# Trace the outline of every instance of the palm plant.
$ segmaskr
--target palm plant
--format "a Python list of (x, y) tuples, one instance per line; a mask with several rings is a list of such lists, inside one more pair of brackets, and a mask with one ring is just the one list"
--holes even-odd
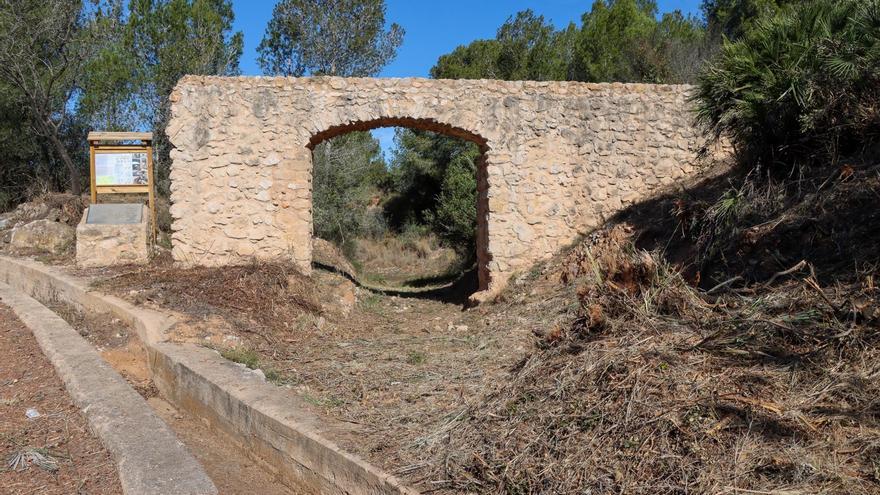
[(701, 74), (695, 95), (697, 121), (705, 126), (715, 138), (730, 137), (741, 157), (770, 167), (833, 156), (876, 140), (880, 132), (880, 0), (811, 0), (791, 5), (772, 17), (759, 20), (757, 26), (736, 42), (725, 41), (720, 53)]

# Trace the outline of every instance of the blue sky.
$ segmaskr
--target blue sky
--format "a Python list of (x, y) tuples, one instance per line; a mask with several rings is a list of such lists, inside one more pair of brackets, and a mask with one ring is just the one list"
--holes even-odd
[[(386, 67), (380, 75), (384, 77), (427, 77), (430, 69), (440, 56), (451, 51), (456, 47), (478, 39), (493, 38), (498, 28), (510, 16), (519, 11), (530, 8), (561, 28), (571, 22), (579, 23), (582, 14), (590, 9), (593, 0), (387, 0), (387, 21), (399, 23), (406, 31), (404, 41), (395, 60)], [(256, 49), (262, 38), (276, 0), (233, 0), (235, 15), (235, 29), (244, 32), (244, 53), (240, 63), (243, 75), (259, 75)], [(700, 0), (658, 0), (660, 11), (665, 12), (678, 9), (686, 13), (698, 13)], [(374, 133), (382, 143), (383, 149), (387, 151), (393, 144), (394, 129), (377, 129)]]

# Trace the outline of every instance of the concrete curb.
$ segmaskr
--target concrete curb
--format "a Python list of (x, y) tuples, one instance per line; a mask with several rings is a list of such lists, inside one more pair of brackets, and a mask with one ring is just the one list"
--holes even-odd
[(97, 351), (66, 322), (40, 303), (5, 284), (0, 283), (0, 300), (9, 306), (32, 332), (43, 351), (53, 365), (75, 403), (85, 414), (91, 428), (114, 457), (124, 493), (142, 495), (184, 494), (195, 495), (213, 495), (218, 491), (201, 466), (166, 424), (152, 412), (144, 399), (117, 373), (101, 358)]
[(415, 490), (356, 456), (345, 452), (321, 434), (338, 426), (318, 419), (293, 394), (267, 382), (255, 373), (220, 357), (216, 352), (199, 346), (165, 342), (164, 334), (176, 323), (173, 318), (88, 289), (85, 283), (48, 266), (32, 261), (0, 256), (0, 280), (39, 298), (58, 298), (89, 311), (112, 314), (134, 327), (147, 349), (154, 381), (164, 397), (179, 407), (205, 420), (251, 454), (290, 485), (301, 489), (305, 485), (312, 493), (331, 494), (418, 494)]

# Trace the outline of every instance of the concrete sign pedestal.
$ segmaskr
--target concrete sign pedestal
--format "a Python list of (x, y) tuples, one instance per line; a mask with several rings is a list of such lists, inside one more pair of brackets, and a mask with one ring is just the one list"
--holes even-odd
[(101, 267), (128, 264), (146, 264), (149, 260), (149, 239), (150, 217), (148, 208), (141, 204), (93, 204), (85, 211), (76, 233), (76, 261), (80, 267)]

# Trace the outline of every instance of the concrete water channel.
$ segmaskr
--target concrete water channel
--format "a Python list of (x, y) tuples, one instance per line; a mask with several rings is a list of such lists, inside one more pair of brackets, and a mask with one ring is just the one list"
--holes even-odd
[[(87, 283), (39, 262), (0, 256), (0, 294), (34, 332), (79, 406), (86, 409), (91, 426), (116, 458), (125, 493), (152, 494), (168, 493), (187, 494), (236, 493), (244, 487), (248, 493), (413, 494), (417, 492), (358, 457), (340, 449), (321, 433), (334, 426), (319, 420), (293, 396), (266, 382), (263, 376), (222, 358), (216, 351), (191, 344), (167, 342), (164, 334), (176, 323), (171, 316), (89, 290)], [(144, 400), (62, 319), (37, 301), (66, 303), (85, 313), (109, 315), (133, 330), (143, 347), (151, 378), (160, 396)], [(82, 380), (104, 380), (107, 384), (91, 383)]]

